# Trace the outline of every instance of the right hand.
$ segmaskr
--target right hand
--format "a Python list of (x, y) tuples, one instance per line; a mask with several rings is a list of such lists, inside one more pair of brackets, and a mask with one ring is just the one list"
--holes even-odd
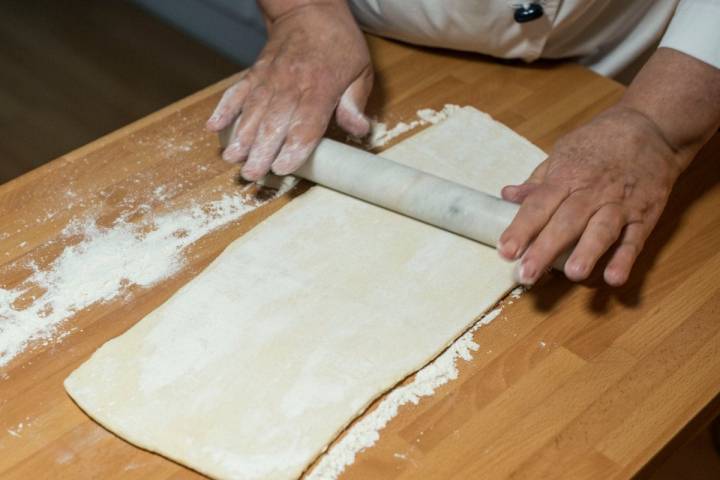
[(240, 81), (226, 91), (207, 123), (208, 130), (217, 132), (231, 124), (237, 115), (241, 114), (239, 128), (223, 153), (223, 158), (230, 163), (245, 162), (241, 173), (246, 180), (255, 181), (264, 177), (270, 170), (279, 175), (291, 174), (308, 158), (322, 137), (333, 114), (340, 127), (354, 136), (365, 136), (371, 127), (363, 111), (372, 86), (373, 72), (366, 43), (344, 0), (296, 2), (302, 4), (275, 13), (262, 1), (268, 20), (269, 41), (256, 62), (243, 76)]

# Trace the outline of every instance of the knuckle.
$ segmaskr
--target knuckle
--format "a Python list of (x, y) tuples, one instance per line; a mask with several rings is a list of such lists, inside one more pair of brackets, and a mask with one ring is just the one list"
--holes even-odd
[(310, 144), (315, 142), (319, 140), (322, 136), (325, 130), (318, 127), (309, 128), (303, 124), (302, 128), (296, 128), (290, 131), (287, 136), (288, 142), (299, 144)]
[(553, 221), (558, 230), (563, 232), (567, 232), (573, 230), (580, 220), (580, 216), (575, 214), (572, 212), (565, 212), (554, 216)]
[(258, 84), (262, 83), (262, 82), (265, 77), (265, 67), (257, 64), (247, 72), (243, 79), (243, 80), (249, 84), (251, 88), (255, 88)]
[(531, 193), (522, 204), (522, 208), (525, 214), (529, 216), (534, 217), (548, 214), (551, 209), (544, 198), (542, 196)]
[(254, 125), (246, 122), (241, 124), (237, 131), (236, 138), (238, 142), (244, 145), (250, 145), (253, 141), (255, 137), (257, 131)]
[(257, 133), (258, 142), (262, 143), (266, 142), (277, 134), (279, 129), (277, 125), (269, 122), (263, 122), (259, 127)]
[(253, 89), (252, 94), (253, 98), (257, 99), (266, 97), (270, 95), (272, 91), (272, 89), (267, 83), (263, 82), (256, 85)]
[(629, 241), (625, 241), (620, 244), (623, 251), (628, 257), (632, 258), (636, 257), (639, 253), (642, 247), (638, 243)]
[(617, 236), (618, 230), (615, 225), (608, 222), (598, 222), (594, 227), (593, 235), (600, 245), (604, 245), (609, 243), (613, 241)]
[(305, 59), (287, 58), (280, 59), (272, 65), (272, 76), (280, 81), (297, 86), (302, 90), (311, 88), (322, 83), (323, 79), (327, 76), (324, 68), (311, 61)]
[(544, 230), (531, 244), (530, 257), (539, 263), (547, 263), (550, 259), (557, 248), (557, 244), (558, 244), (556, 236)]
[(317, 87), (316, 85), (312, 87), (303, 89), (302, 92), (303, 99), (313, 110), (327, 110), (331, 102), (331, 96), (328, 91)]
[(600, 232), (605, 233), (609, 236), (615, 236), (625, 223), (624, 216), (618, 212), (612, 212), (595, 221), (593, 226)]

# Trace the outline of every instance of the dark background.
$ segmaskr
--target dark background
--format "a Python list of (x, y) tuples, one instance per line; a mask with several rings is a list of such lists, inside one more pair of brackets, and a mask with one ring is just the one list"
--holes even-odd
[(1, 0), (0, 5), (0, 184), (131, 122), (238, 71), (252, 62), (263, 42), (264, 30), (253, 0), (139, 0), (135, 2), (116, 0)]

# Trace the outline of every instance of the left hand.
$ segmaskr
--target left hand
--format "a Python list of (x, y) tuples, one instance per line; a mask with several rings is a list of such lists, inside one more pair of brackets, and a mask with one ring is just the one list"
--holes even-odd
[(217, 132), (232, 124), (239, 114), (239, 123), (234, 137), (223, 153), (223, 158), (230, 163), (245, 162), (240, 172), (247, 181), (260, 181), (271, 169), (277, 175), (291, 174), (309, 157), (321, 139), (333, 114), (339, 126), (354, 136), (364, 136), (370, 130), (370, 123), (363, 111), (373, 84), (373, 71), (366, 42), (345, 0), (259, 0), (268, 21), (269, 40), (255, 63), (236, 84), (226, 91), (206, 125), (210, 131)]
[(504, 187), (502, 195), (505, 200), (523, 204), (514, 220), (501, 236), (498, 249), (502, 256), (511, 261), (521, 257), (517, 279), (524, 284), (533, 284), (557, 256), (573, 246), (572, 252), (564, 266), (565, 276), (575, 281), (587, 279), (601, 256), (611, 248), (612, 254), (604, 272), (604, 279), (609, 285), (618, 286), (625, 282), (640, 251), (663, 211), (673, 185), (686, 163), (666, 139), (655, 123), (643, 114), (631, 108), (616, 106), (598, 116), (594, 120), (561, 138), (548, 158), (540, 164), (524, 184)]

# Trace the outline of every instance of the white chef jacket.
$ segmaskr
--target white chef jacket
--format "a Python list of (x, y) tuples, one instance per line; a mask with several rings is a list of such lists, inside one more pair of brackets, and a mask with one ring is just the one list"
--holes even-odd
[(720, 0), (551, 0), (537, 1), (543, 6), (543, 16), (525, 23), (517, 23), (514, 18), (515, 9), (532, 2), (513, 0), (349, 0), (352, 11), (361, 26), (370, 32), (416, 44), (476, 52), (503, 58), (516, 58), (531, 61), (541, 58), (578, 58), (583, 64), (604, 75), (613, 76), (622, 71), (636, 59), (656, 46), (663, 36), (660, 45), (682, 51), (720, 69)]

